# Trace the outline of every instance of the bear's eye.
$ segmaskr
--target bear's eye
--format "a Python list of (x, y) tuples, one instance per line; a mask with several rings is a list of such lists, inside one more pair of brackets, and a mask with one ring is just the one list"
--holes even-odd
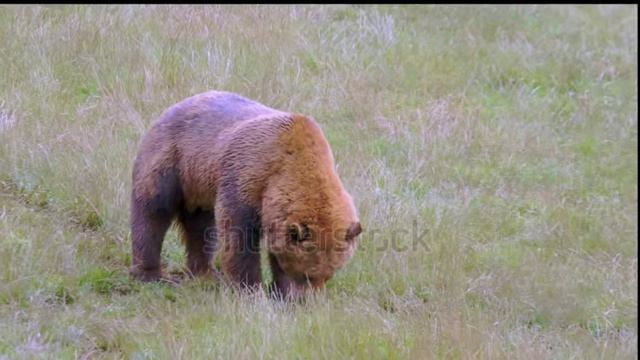
[(287, 236), (290, 242), (297, 243), (302, 242), (311, 238), (311, 234), (310, 230), (306, 224), (300, 224), (296, 223), (289, 226), (287, 230)]

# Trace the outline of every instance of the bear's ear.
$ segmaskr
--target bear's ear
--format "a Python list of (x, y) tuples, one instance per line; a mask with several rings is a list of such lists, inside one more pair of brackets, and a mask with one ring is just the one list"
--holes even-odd
[(346, 241), (350, 241), (354, 239), (362, 232), (362, 228), (360, 222), (356, 222), (352, 223), (347, 231), (346, 236)]
[(311, 235), (308, 226), (304, 224), (295, 223), (288, 226), (287, 231), (287, 237), (290, 242), (297, 243), (310, 239)]

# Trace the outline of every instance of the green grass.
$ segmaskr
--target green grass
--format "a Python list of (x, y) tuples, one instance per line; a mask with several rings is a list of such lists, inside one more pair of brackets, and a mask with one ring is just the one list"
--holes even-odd
[[(4, 6), (0, 13), (0, 358), (458, 358), (637, 358), (638, 145), (637, 6)], [(238, 295), (223, 286), (196, 279), (177, 286), (135, 283), (127, 275), (130, 262), (129, 205), (131, 168), (140, 138), (164, 109), (189, 95), (212, 89), (234, 91), (277, 108), (310, 114), (318, 120), (332, 146), (341, 178), (355, 199), (365, 230), (355, 257), (328, 285), (328, 290), (300, 306), (273, 302), (260, 295)], [(170, 269), (180, 269), (185, 259), (175, 230), (169, 231), (162, 256)]]

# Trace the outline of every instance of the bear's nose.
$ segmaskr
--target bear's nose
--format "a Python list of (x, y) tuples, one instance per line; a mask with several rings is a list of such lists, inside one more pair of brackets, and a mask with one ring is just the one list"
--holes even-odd
[(326, 279), (325, 278), (317, 277), (308, 277), (309, 281), (313, 289), (317, 290), (321, 290), (324, 289), (326, 283)]

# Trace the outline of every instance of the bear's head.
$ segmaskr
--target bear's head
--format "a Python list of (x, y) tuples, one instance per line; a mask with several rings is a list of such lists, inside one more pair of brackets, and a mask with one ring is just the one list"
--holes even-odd
[(266, 243), (273, 260), (294, 283), (295, 287), (293, 291), (300, 295), (310, 289), (322, 288), (335, 272), (346, 264), (352, 257), (357, 245), (357, 238), (362, 230), (352, 198), (347, 192), (337, 174), (333, 157), (330, 147), (317, 123), (311, 118), (299, 115), (293, 115), (288, 130), (281, 134), (278, 152), (279, 166), (270, 177), (262, 195), (262, 213), (263, 229), (266, 229)]
[(290, 204), (286, 216), (278, 219), (267, 225), (267, 246), (270, 253), (284, 273), (294, 281), (298, 292), (304, 292), (310, 289), (321, 289), (330, 278), (351, 259), (357, 246), (358, 236), (362, 230), (350, 195), (342, 190), (338, 198), (326, 199), (321, 206), (313, 207), (314, 201), (310, 201), (300, 204)]

